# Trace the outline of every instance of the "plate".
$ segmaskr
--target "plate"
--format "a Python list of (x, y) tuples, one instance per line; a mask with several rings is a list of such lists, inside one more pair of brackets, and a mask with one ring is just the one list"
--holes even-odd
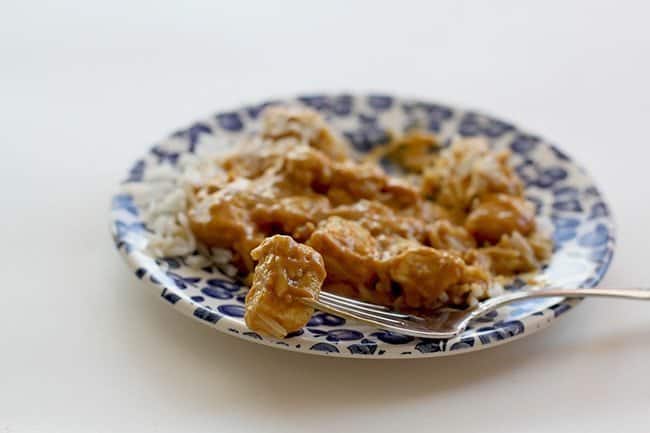
[[(512, 150), (515, 169), (526, 185), (526, 195), (537, 207), (537, 215), (553, 234), (555, 249), (551, 261), (540, 273), (547, 282), (566, 288), (593, 287), (602, 279), (611, 260), (615, 244), (613, 224), (607, 203), (588, 174), (563, 151), (539, 136), (524, 131), (505, 121), (478, 112), (420, 100), (382, 95), (318, 94), (254, 104), (210, 116), (174, 133), (158, 143), (133, 164), (124, 183), (129, 186), (156, 181), (152, 173), (159, 169), (175, 170), (185, 154), (213, 154), (232, 145), (256, 128), (261, 110), (270, 105), (280, 103), (303, 104), (321, 112), (332, 126), (344, 135), (356, 151), (362, 154), (387, 141), (390, 132), (400, 132), (413, 127), (426, 128), (447, 142), (452, 136), (485, 137), (494, 148)], [(243, 319), (246, 288), (212, 266), (196, 270), (188, 265), (188, 256), (158, 259), (145, 252), (147, 230), (133, 197), (122, 188), (112, 199), (110, 221), (115, 244), (138, 278), (148, 283), (157, 297), (179, 311), (219, 331), (257, 343), (294, 351), (331, 356), (373, 358), (410, 358), (440, 356), (480, 350), (520, 338), (548, 326), (581, 301), (558, 298), (531, 300), (509, 305), (473, 322), (465, 332), (452, 340), (424, 339), (400, 335), (321, 312), (316, 312), (305, 328), (281, 340), (259, 335), (246, 327)], [(523, 281), (517, 280), (505, 290), (516, 290), (523, 285)]]

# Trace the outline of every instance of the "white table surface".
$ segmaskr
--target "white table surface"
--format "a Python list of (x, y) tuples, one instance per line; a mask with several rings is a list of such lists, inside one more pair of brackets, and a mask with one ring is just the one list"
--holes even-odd
[(366, 361), (323, 358), (262, 347), (218, 333), (171, 310), (134, 278), (114, 249), (106, 228), (109, 195), (132, 161), (155, 140), (201, 116), (245, 102), (315, 90), (380, 90), (450, 102), (490, 111), (556, 141), (594, 174), (612, 205), (618, 224), (619, 247), (604, 284), (613, 287), (649, 284), (650, 150), (650, 34), (648, 2), (547, 2), (443, 2), (315, 2), (220, 2), (15, 1), (0, 3), (0, 167), (2, 202), (0, 265), (0, 432), (217, 432), (388, 431), (495, 432), (650, 432), (650, 306), (641, 302), (589, 300), (547, 330), (511, 344), (481, 352), (441, 359)]

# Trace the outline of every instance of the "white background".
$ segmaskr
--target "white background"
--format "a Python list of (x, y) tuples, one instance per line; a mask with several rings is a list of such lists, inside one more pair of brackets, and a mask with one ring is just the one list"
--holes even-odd
[(3, 198), (0, 237), (0, 432), (162, 432), (297, 431), (584, 432), (650, 432), (650, 305), (639, 302), (589, 300), (542, 333), (495, 349), (444, 359), (383, 361), (329, 359), (266, 348), (220, 334), (173, 311), (136, 280), (114, 250), (107, 228), (108, 198), (130, 164), (156, 140), (196, 118), (246, 102), (314, 90), (376, 90), (438, 100), (489, 111), (539, 133), (557, 143), (591, 170), (612, 205), (618, 224), (619, 248), (604, 284), (616, 288), (650, 283), (649, 220), (650, 12), (648, 2), (440, 2), (261, 2), (4, 1), (0, 5), (0, 187)]

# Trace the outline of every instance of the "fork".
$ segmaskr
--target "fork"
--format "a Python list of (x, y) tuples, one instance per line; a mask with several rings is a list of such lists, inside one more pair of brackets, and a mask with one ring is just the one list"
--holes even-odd
[(650, 300), (650, 289), (573, 289), (567, 290), (555, 289), (521, 290), (491, 298), (467, 309), (462, 310), (443, 307), (429, 312), (425, 315), (418, 315), (392, 310), (388, 307), (360, 301), (326, 292), (321, 292), (316, 300), (304, 300), (308, 303), (319, 310), (354, 319), (405, 335), (427, 338), (447, 339), (457, 336), (466, 329), (470, 321), (500, 307), (513, 302), (537, 298), (550, 297), (578, 298), (589, 297), (608, 297), (637, 300)]

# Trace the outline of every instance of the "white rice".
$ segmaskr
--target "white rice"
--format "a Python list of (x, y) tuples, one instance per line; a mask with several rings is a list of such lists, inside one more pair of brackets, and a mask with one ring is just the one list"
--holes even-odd
[(218, 164), (214, 164), (215, 158), (183, 154), (179, 159), (177, 166), (163, 164), (152, 167), (146, 171), (142, 182), (123, 184), (123, 190), (133, 196), (134, 202), (141, 210), (140, 215), (143, 221), (152, 233), (147, 233), (148, 241), (146, 247), (147, 252), (156, 257), (166, 257), (185, 256), (186, 265), (197, 269), (214, 264), (220, 265), (221, 270), (229, 276), (234, 276), (238, 270), (228, 262), (232, 259), (232, 252), (226, 249), (216, 248), (208, 249), (198, 243), (190, 228), (187, 213), (192, 188), (218, 175), (222, 171)]

